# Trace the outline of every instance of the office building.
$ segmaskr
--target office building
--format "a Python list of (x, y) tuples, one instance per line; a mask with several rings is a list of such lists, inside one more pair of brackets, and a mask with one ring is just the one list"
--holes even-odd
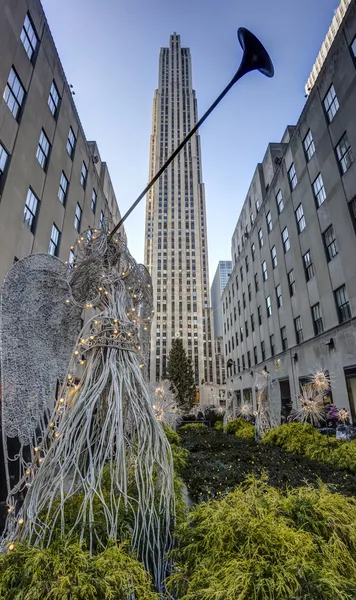
[(211, 288), (211, 307), (213, 311), (214, 329), (215, 338), (223, 337), (222, 308), (221, 297), (232, 271), (232, 261), (228, 260), (229, 261), (219, 261), (218, 265)]
[(312, 371), (318, 367), (330, 373), (332, 397), (337, 406), (347, 408), (356, 422), (356, 118), (356, 1), (352, 1), (330, 48), (296, 126), (287, 128), (281, 142), (269, 144), (262, 162), (257, 166), (232, 238), (233, 271), (223, 294), (224, 355), (234, 361), (227, 377), (229, 387), (240, 400), (255, 399), (254, 370), (267, 369), (280, 383), (283, 408), (286, 412), (300, 392), (300, 383), (306, 382)]
[[(211, 312), (209, 305), (209, 284), (207, 234), (204, 189), (201, 158), (200, 136), (195, 134), (147, 195), (146, 209), (145, 262), (151, 274), (153, 283), (155, 312), (152, 327), (150, 366), (150, 380), (157, 381), (165, 374), (168, 355), (175, 337), (180, 336), (193, 366), (196, 385), (212, 381), (214, 377)], [(197, 122), (198, 116), (196, 95), (192, 87), (192, 69), (190, 49), (181, 47), (180, 36), (175, 33), (170, 36), (169, 46), (160, 50), (158, 88), (154, 93), (150, 154), (149, 178), (150, 180)]]
[(115, 223), (119, 217), (119, 211), (106, 163), (102, 162), (96, 143), (87, 141), (74, 104), (71, 89), (67, 81), (47, 22), (39, 0), (9, 2), (0, 0), (0, 233), (0, 283), (13, 262), (32, 253), (49, 252), (66, 261), (72, 261), (70, 249), (81, 231), (89, 226), (99, 227), (105, 217), (111, 217)]

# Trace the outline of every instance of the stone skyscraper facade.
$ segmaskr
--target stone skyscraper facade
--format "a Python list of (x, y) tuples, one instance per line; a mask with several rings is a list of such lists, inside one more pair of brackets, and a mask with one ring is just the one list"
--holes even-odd
[[(213, 381), (215, 368), (213, 359), (211, 313), (209, 306), (208, 250), (204, 188), (202, 176), (200, 136), (195, 134), (146, 196), (146, 210), (145, 263), (152, 277), (154, 293), (154, 314), (152, 326), (150, 365), (150, 380), (156, 381), (165, 374), (168, 355), (175, 337), (181, 337), (194, 369), (196, 386)], [(160, 49), (158, 89), (154, 93), (150, 155), (149, 178), (151, 179), (198, 120), (197, 102), (195, 92), (192, 87), (192, 68), (189, 48), (181, 48), (180, 36), (175, 33), (170, 36), (169, 47)]]

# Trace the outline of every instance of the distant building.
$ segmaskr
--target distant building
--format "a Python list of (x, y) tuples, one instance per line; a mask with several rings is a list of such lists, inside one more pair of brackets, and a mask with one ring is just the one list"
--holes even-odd
[(337, 406), (347, 408), (356, 423), (356, 118), (356, 0), (352, 0), (344, 20), (337, 33), (296, 126), (288, 127), (280, 143), (270, 143), (262, 162), (257, 166), (232, 238), (233, 271), (223, 294), (224, 356), (233, 360), (233, 366), (227, 375), (230, 386), (240, 400), (255, 398), (253, 371), (266, 368), (280, 383), (283, 407), (285, 412), (300, 392), (300, 383), (304, 383), (316, 367), (329, 371), (332, 384), (332, 397)]
[(219, 261), (218, 265), (211, 288), (211, 307), (213, 311), (214, 319), (214, 327), (215, 337), (222, 337), (223, 333), (222, 316), (222, 310), (221, 297), (232, 271), (232, 260), (226, 261)]
[(41, 5), (40, 0), (9, 2), (0, 0), (0, 247), (0, 285), (13, 262), (32, 253), (48, 252), (57, 256), (64, 261), (72, 261), (70, 247), (74, 245), (79, 233), (89, 226), (98, 228), (105, 217), (111, 217), (115, 223), (119, 218), (119, 211), (106, 163), (102, 162), (96, 143), (86, 140), (73, 100), (71, 89), (67, 81)]

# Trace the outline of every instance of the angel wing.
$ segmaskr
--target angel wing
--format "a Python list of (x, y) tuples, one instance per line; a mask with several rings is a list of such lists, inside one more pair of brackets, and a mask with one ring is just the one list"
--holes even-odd
[(3, 283), (1, 297), (1, 373), (2, 395), (2, 424), (5, 435), (11, 438), (17, 437), (21, 445), (30, 444), (36, 430), (39, 426), (46, 411), (51, 409), (54, 404), (57, 381), (63, 382), (78, 333), (82, 307), (67, 301), (70, 297), (70, 288), (67, 277), (68, 267), (57, 258), (47, 254), (34, 254), (15, 263), (8, 273)]

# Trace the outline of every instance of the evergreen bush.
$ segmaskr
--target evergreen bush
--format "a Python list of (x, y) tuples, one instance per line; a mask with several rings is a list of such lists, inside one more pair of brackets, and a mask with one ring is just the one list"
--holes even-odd
[(254, 426), (246, 421), (246, 420), (242, 418), (238, 418), (229, 422), (226, 427), (226, 433), (234, 434), (238, 437), (249, 439), (254, 439), (255, 435)]

